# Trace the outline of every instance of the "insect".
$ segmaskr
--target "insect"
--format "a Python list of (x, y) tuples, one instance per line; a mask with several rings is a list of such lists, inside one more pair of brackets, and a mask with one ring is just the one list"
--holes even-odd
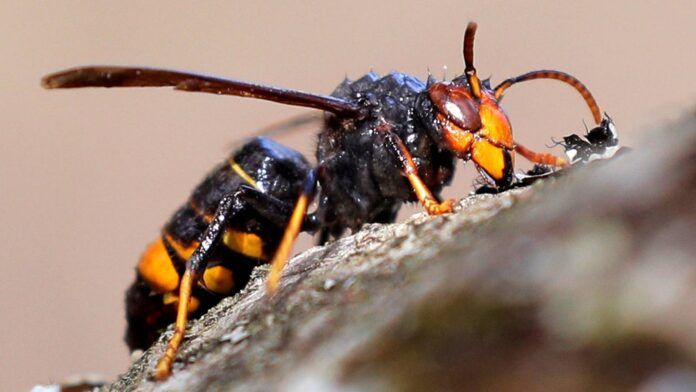
[[(616, 154), (629, 152), (628, 148), (619, 145), (618, 133), (612, 119), (605, 113), (599, 125), (586, 131), (585, 135), (572, 134), (563, 137), (561, 141), (554, 141), (554, 145), (562, 146), (569, 161), (574, 167), (586, 165), (593, 161), (610, 159)], [(555, 171), (545, 164), (535, 164), (533, 168), (525, 173), (515, 173), (515, 179), (510, 188), (527, 187), (540, 179), (564, 174), (567, 170)], [(478, 194), (487, 193), (500, 193), (502, 189), (484, 182), (481, 186), (475, 189), (474, 193)]]
[[(225, 296), (233, 294), (245, 284), (254, 264), (271, 262), (266, 284), (268, 293), (275, 294), (285, 264), (299, 231), (319, 233), (319, 243), (341, 236), (345, 230), (357, 231), (365, 223), (392, 222), (403, 202), (418, 201), (430, 215), (453, 212), (454, 201), (439, 199), (440, 190), (452, 180), (456, 159), (471, 160), (482, 175), (497, 189), (506, 189), (514, 183), (513, 166), (516, 153), (535, 163), (560, 167), (568, 166), (568, 161), (550, 154), (534, 152), (513, 140), (510, 122), (499, 104), (506, 90), (514, 84), (535, 79), (551, 79), (567, 83), (582, 95), (598, 125), (601, 120), (599, 107), (589, 91), (578, 79), (566, 73), (553, 70), (533, 71), (505, 80), (493, 89), (488, 80), (480, 80), (474, 65), (474, 41), (477, 24), (471, 21), (466, 28), (463, 49), (466, 72), (450, 81), (422, 80), (396, 71), (382, 77), (369, 73), (355, 81), (345, 80), (328, 96), (164, 69), (103, 66), (78, 67), (50, 75), (42, 79), (45, 88), (173, 86), (177, 90), (249, 97), (317, 109), (326, 113), (323, 127), (317, 136), (316, 165), (312, 168), (300, 154), (263, 138), (250, 141), (229, 160), (218, 167), (195, 189), (189, 201), (174, 214), (159, 239), (150, 245), (139, 264), (137, 280), (128, 292), (128, 343), (133, 347), (144, 347), (155, 338), (157, 331), (176, 315), (174, 333), (155, 371), (155, 378), (164, 380), (171, 372), (171, 367), (183, 338), (188, 317), (197, 315)], [(308, 206), (316, 197), (317, 207), (308, 213)]]
[(612, 120), (609, 116), (605, 115), (600, 124), (587, 132), (584, 138), (576, 134), (574, 134), (563, 137), (563, 141), (556, 143), (563, 146), (571, 163), (585, 162), (589, 162), (600, 159), (606, 159), (611, 157), (618, 152), (620, 148), (617, 131)]

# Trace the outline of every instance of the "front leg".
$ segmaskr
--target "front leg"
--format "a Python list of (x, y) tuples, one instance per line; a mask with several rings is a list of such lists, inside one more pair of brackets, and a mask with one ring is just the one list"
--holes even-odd
[(388, 149), (395, 157), (403, 173), (409, 181), (417, 198), (421, 204), (430, 215), (439, 215), (452, 212), (454, 209), (454, 199), (447, 199), (440, 204), (418, 175), (418, 170), (407, 147), (398, 135), (389, 130), (384, 130), (386, 138), (386, 144)]

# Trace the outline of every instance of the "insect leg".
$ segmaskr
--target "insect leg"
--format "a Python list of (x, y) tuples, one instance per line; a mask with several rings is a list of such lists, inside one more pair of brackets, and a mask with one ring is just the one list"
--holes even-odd
[(418, 175), (418, 170), (409, 151), (399, 136), (391, 131), (386, 131), (386, 144), (390, 151), (395, 155), (403, 173), (408, 179), (419, 201), (430, 215), (439, 215), (453, 211), (454, 201), (453, 199), (446, 200), (441, 203), (433, 196), (431, 192)]
[(304, 182), (303, 190), (298, 199), (294, 207), (288, 224), (274, 256), (271, 262), (271, 265), (267, 280), (267, 290), (270, 295), (274, 294), (277, 290), (283, 268), (287, 262), (288, 256), (297, 237), (302, 228), (302, 224), (305, 219), (308, 206), (313, 196), (316, 183), (316, 170), (311, 170)]
[(517, 144), (515, 146), (515, 151), (524, 157), (531, 162), (541, 164), (562, 167), (567, 167), (569, 164), (567, 160), (563, 158), (555, 156), (556, 155), (545, 153), (539, 153), (529, 149), (521, 145)]
[(174, 333), (169, 342), (165, 352), (158, 362), (155, 371), (155, 379), (160, 380), (166, 379), (171, 373), (171, 367), (179, 347), (184, 337), (188, 315), (188, 309), (191, 298), (191, 292), (193, 284), (198, 281), (206, 267), (210, 257), (220, 240), (234, 207), (237, 193), (224, 197), (220, 202), (213, 218), (205, 231), (198, 247), (187, 261), (184, 274), (180, 282), (177, 314)]

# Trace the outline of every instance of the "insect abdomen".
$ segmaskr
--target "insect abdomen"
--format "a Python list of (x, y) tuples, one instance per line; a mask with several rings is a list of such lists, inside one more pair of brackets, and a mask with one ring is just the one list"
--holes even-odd
[[(136, 280), (127, 292), (126, 301), (128, 325), (126, 341), (131, 349), (146, 348), (157, 338), (158, 332), (172, 321), (175, 314), (179, 284), (186, 262), (199, 245), (199, 240), (214, 216), (220, 202), (225, 196), (234, 195), (245, 185), (284, 201), (294, 201), (301, 189), (301, 184), (309, 169), (309, 165), (299, 153), (264, 138), (255, 138), (244, 145), (227, 160), (214, 168), (194, 190), (186, 203), (177, 210), (165, 225), (159, 237), (147, 247), (138, 264)], [(225, 230), (198, 284), (193, 290), (190, 308), (191, 317), (196, 317), (211, 307), (223, 297), (234, 294), (246, 285), (254, 267), (269, 260), (284, 229), (266, 220), (256, 211), (235, 198), (235, 205)]]

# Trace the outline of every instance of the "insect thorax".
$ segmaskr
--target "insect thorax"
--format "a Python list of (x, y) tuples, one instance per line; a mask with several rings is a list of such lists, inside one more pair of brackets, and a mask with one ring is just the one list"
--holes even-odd
[(345, 228), (355, 230), (365, 223), (393, 221), (396, 213), (402, 202), (415, 200), (410, 186), (386, 144), (385, 126), (401, 138), (410, 152), (424, 182), (437, 194), (450, 181), (454, 168), (454, 158), (452, 154), (439, 148), (429, 136), (415, 109), (417, 100), (425, 93), (425, 83), (414, 77), (400, 73), (392, 72), (383, 77), (370, 73), (355, 81), (344, 80), (331, 95), (356, 102), (368, 109), (369, 115), (359, 120), (345, 120), (330, 115), (327, 119), (325, 129), (320, 133), (318, 141), (317, 162), (325, 168), (319, 174), (321, 189), (319, 213), (325, 224), (332, 232), (338, 233)]

